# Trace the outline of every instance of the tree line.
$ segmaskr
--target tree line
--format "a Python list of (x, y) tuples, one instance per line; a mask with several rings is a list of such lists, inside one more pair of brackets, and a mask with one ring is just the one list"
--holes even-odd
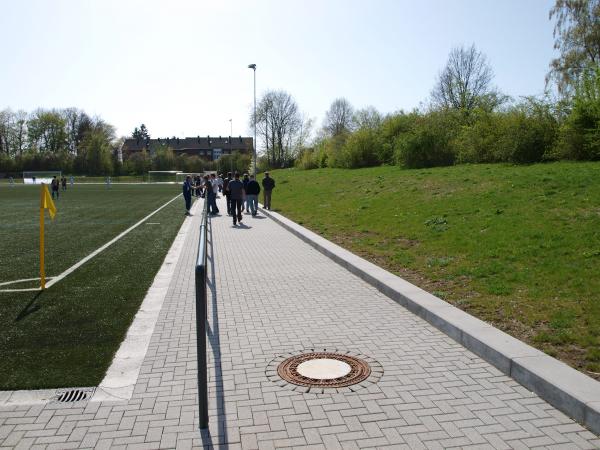
[(40, 108), (30, 113), (7, 109), (0, 111), (0, 173), (16, 173), (29, 170), (61, 170), (66, 173), (77, 173), (95, 175), (111, 174), (117, 164), (114, 149), (116, 144), (114, 127), (98, 117), (91, 117), (83, 111), (75, 108), (57, 109), (44, 109)]
[(513, 99), (505, 95), (493, 84), (494, 74), (487, 57), (473, 45), (457, 47), (451, 51), (424, 107), (409, 112), (401, 111), (382, 116), (373, 106), (355, 110), (348, 100), (340, 98), (333, 101), (315, 137), (307, 144), (308, 130), (315, 122), (303, 118), (291, 95), (283, 91), (268, 92), (261, 98), (257, 112), (258, 134), (261, 138), (264, 154), (260, 164), (265, 167), (288, 167), (294, 165), (301, 168), (334, 167), (356, 168), (384, 164), (395, 164), (407, 168), (417, 168), (467, 163), (501, 162), (524, 163), (563, 159), (599, 160), (600, 154), (600, 0), (557, 0), (549, 15), (550, 20), (555, 19), (555, 47), (561, 54), (551, 61), (546, 81), (546, 95)]
[[(224, 155), (217, 161), (207, 161), (195, 155), (175, 155), (173, 151), (165, 145), (151, 154), (146, 149), (126, 156), (124, 161), (119, 161), (118, 152), (125, 138), (116, 138), (114, 127), (98, 117), (91, 117), (84, 111), (75, 108), (57, 109), (40, 109), (30, 113), (7, 109), (0, 111), (0, 176), (17, 176), (24, 171), (60, 170), (64, 173), (96, 176), (115, 175), (142, 175), (151, 170), (178, 170), (195, 173), (207, 170), (218, 170), (224, 172), (232, 170), (246, 171), (250, 165), (251, 156), (239, 154)], [(132, 138), (149, 139), (150, 135), (146, 126), (143, 124), (133, 130)]]

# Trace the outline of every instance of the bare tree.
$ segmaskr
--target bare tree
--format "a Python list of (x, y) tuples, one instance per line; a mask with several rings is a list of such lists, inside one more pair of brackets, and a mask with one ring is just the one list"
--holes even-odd
[(9, 108), (4, 110), (0, 111), (0, 153), (3, 153), (7, 155), (11, 154), (10, 144), (10, 140), (11, 120), (13, 113)]
[(500, 101), (500, 97), (491, 84), (494, 75), (485, 55), (479, 52), (473, 44), (470, 48), (456, 47), (451, 51), (446, 65), (439, 75), (438, 80), (432, 92), (433, 103), (439, 107), (464, 111), (468, 112), (481, 105), (485, 105), (492, 108), (496, 107)]
[(25, 151), (26, 147), (27, 139), (27, 125), (28, 115), (26, 111), (20, 110), (14, 113), (13, 118), (11, 130), (11, 145), (13, 154), (21, 154)]
[(352, 130), (352, 123), (354, 111), (352, 105), (344, 98), (337, 98), (332, 103), (329, 109), (326, 113), (323, 128), (326, 134), (333, 137)]
[(356, 111), (353, 116), (353, 123), (355, 128), (364, 128), (375, 129), (381, 124), (383, 119), (382, 116), (377, 109), (372, 106), (370, 106)]
[(547, 85), (552, 79), (556, 82), (560, 93), (565, 94), (571, 93), (585, 71), (596, 66), (600, 63), (600, 0), (556, 0), (555, 6), (550, 10), (549, 17), (551, 21), (556, 16), (556, 23), (554, 29), (554, 48), (560, 52), (560, 56), (552, 60), (550, 64), (550, 71), (546, 78)]
[[(273, 167), (284, 167), (293, 161), (293, 144), (302, 130), (303, 124), (303, 119), (299, 111), (297, 104), (290, 94), (284, 91), (267, 91), (260, 100), (257, 106), (257, 135), (264, 137), (265, 151), (269, 165)], [(251, 114), (251, 123), (253, 118)]]

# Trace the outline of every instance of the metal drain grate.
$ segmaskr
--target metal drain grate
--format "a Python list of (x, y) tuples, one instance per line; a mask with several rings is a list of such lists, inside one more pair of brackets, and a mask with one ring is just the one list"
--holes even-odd
[(57, 396), (55, 401), (63, 403), (69, 403), (78, 402), (88, 400), (92, 395), (95, 389), (91, 388), (84, 388), (82, 389), (69, 389), (57, 391)]

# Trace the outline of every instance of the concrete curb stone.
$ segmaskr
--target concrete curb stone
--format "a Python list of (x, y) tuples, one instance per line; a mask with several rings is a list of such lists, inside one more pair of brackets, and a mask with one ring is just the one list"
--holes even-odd
[(507, 375), (595, 433), (600, 435), (600, 383), (580, 372), (440, 299), (399, 277), (377, 266), (329, 241), (278, 213), (261, 208), (261, 212), (317, 250), (371, 285), (390, 298), (425, 320)]

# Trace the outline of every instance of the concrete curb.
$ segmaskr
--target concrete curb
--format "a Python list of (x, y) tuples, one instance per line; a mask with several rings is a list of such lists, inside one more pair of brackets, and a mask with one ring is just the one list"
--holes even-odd
[(331, 259), (376, 288), (384, 294), (434, 326), (474, 353), (482, 358), (558, 409), (585, 426), (595, 433), (600, 435), (600, 383), (578, 371), (440, 299), (399, 277), (375, 265), (331, 242), (277, 213), (261, 208), (261, 212), (310, 245)]

